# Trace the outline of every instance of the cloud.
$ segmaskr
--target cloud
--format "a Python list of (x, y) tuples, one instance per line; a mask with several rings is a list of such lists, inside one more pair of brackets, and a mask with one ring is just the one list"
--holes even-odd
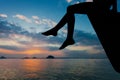
[(32, 16), (33, 20), (34, 18), (34, 23), (38, 25), (47, 25), (49, 27), (54, 27), (57, 23), (54, 21), (50, 19), (44, 19), (46, 18), (42, 19), (41, 19), (37, 16)]
[[(67, 34), (67, 30), (65, 26), (63, 29), (58, 32), (58, 36), (54, 37), (50, 36), (51, 37), (42, 36), (40, 32), (38, 33), (30, 33), (30, 32), (26, 30), (21, 28), (21, 26), (18, 26), (14, 24), (10, 23), (5, 20), (6, 21), (1, 20), (3, 21), (0, 20), (0, 24), (1, 28), (0, 30), (2, 33), (0, 35), (0, 47), (1, 53), (6, 53), (7, 55), (7, 52), (11, 54), (16, 54), (12, 56), (23, 54), (25, 55), (25, 53), (35, 55), (43, 55), (47, 56), (49, 54), (58, 55), (59, 53), (59, 56), (62, 55), (69, 57), (72, 56), (78, 56), (82, 55), (87, 57), (91, 55), (95, 55), (100, 53), (104, 53), (104, 51), (100, 43), (98, 38), (97, 38), (96, 34), (87, 33), (83, 31), (77, 30), (75, 30), (74, 37), (74, 38), (76, 42), (74, 45), (69, 46), (63, 50), (59, 51), (58, 50), (59, 48), (62, 44), (66, 38), (65, 34)], [(51, 19), (41, 19), (37, 16), (33, 16), (34, 22), (35, 20), (39, 20), (43, 22), (45, 22), (43, 23), (50, 26), (52, 21)]]
[(18, 50), (16, 51), (24, 50), (24, 48), (20, 48), (12, 45), (7, 46), (9, 45), (0, 45), (0, 49), (13, 50)]
[(23, 20), (29, 23), (31, 23), (31, 20), (25, 16), (20, 14), (16, 14), (16, 15), (12, 17), (17, 18), (19, 18), (17, 19)]
[[(87, 33), (79, 30), (75, 30), (74, 38), (76, 43), (73, 45), (67, 47), (64, 49), (69, 51), (68, 54), (70, 51), (81, 52), (85, 52), (90, 54), (94, 54), (105, 53), (103, 48), (99, 41), (99, 40), (96, 35), (97, 34)], [(43, 40), (43, 41), (47, 42), (46, 47), (47, 48), (51, 50), (57, 50), (62, 44), (66, 37), (64, 36), (58, 37), (60, 36), (56, 37), (53, 37), (55, 38), (51, 37), (47, 38)], [(59, 34), (61, 35), (65, 34), (63, 33)], [(66, 31), (65, 32), (67, 35)]]
[(22, 34), (16, 34), (14, 33), (9, 35), (10, 39), (20, 42), (32, 42), (32, 37), (27, 36)]
[[(19, 55), (23, 55), (21, 54), (27, 55), (25, 54), (32, 55), (30, 54), (34, 55), (32, 54), (39, 55), (43, 55), (41, 56), (45, 55), (47, 56), (48, 54), (52, 54), (53, 56), (53, 54), (57, 56), (63, 55), (62, 52), (63, 51), (55, 51), (55, 50), (53, 51), (47, 48), (54, 47), (59, 47), (57, 46), (59, 45), (55, 44), (50, 43), (52, 44), (47, 43), (50, 42), (41, 35), (39, 34), (41, 33), (31, 33), (21, 28), (21, 26), (18, 26), (14, 24), (12, 24), (5, 20), (6, 21), (0, 20), (0, 23), (1, 29), (0, 29), (2, 33), (0, 35), (0, 54), (10, 55), (10, 54), (14, 56)], [(52, 43), (53, 41), (52, 39), (54, 38), (51, 38)], [(38, 17), (34, 17), (35, 19)], [(13, 55), (14, 54), (16, 55)]]
[(69, 3), (73, 1), (71, 0), (65, 0)]
[(68, 2), (66, 3), (77, 4), (81, 2), (93, 2), (93, 0), (65, 0)]
[[(31, 18), (29, 18), (26, 16), (19, 14), (17, 14), (13, 16), (13, 19), (14, 23), (10, 21), (11, 22), (6, 21), (6, 23), (4, 19), (4, 22), (2, 19), (0, 22), (2, 23), (0, 25), (2, 29), (2, 31), (1, 30), (0, 28), (1, 33), (3, 31), (6, 32), (8, 31), (11, 32), (9, 31), (14, 32), (19, 32), (22, 30), (18, 31), (19, 30), (15, 28), (22, 28), (20, 29), (25, 30), (32, 33), (38, 33), (43, 31), (47, 31), (46, 30), (51, 28), (55, 26), (57, 23), (54, 21), (48, 18), (40, 18), (37, 16), (31, 16)], [(25, 22), (23, 23), (18, 20), (22, 20)], [(14, 28), (10, 28), (13, 26), (14, 26)], [(30, 24), (31, 23), (33, 24)]]
[(77, 43), (78, 41), (78, 44), (87, 45), (101, 45), (99, 40), (96, 34), (94, 34), (86, 32), (79, 30), (75, 30), (74, 33), (74, 37)]
[(0, 41), (0, 45), (3, 46), (9, 46), (13, 45), (11, 46), (21, 47), (25, 47), (27, 45), (21, 44), (15, 40), (13, 40), (9, 38), (1, 38)]
[(53, 21), (50, 19), (42, 19), (42, 22), (48, 25), (49, 26), (50, 26), (54, 27), (57, 23)]
[(93, 2), (93, 0), (86, 0), (86, 2)]
[(1, 35), (0, 33), (0, 38), (4, 38), (7, 37), (5, 38), (9, 37), (9, 34), (16, 33), (17, 34), (25, 32), (26, 31), (22, 28), (20, 27), (22, 26), (19, 26), (13, 23), (9, 22), (6, 20), (0, 20), (0, 31)]
[(75, 58), (107, 58), (106, 54), (105, 53), (93, 54), (89, 54), (88, 52), (84, 51), (65, 51), (65, 54), (63, 55)]
[(67, 47), (68, 50), (73, 51), (79, 51), (77, 52), (82, 51), (89, 53), (90, 54), (94, 54), (103, 53), (103, 49), (99, 49), (101, 48), (97, 49), (97, 46), (92, 45), (94, 46), (88, 46), (86, 45), (87, 46), (83, 45), (76, 46), (74, 45), (70, 47)]
[(37, 16), (32, 16), (33, 19), (38, 20), (39, 20), (39, 17)]
[(5, 14), (0, 14), (0, 17), (2, 18), (6, 18), (9, 17)]

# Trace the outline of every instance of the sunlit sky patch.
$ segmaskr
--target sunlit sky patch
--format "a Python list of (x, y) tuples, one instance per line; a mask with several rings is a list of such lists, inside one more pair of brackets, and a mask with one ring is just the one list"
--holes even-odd
[[(104, 57), (106, 56), (104, 50), (101, 45), (97, 36), (93, 28), (92, 27), (90, 22), (87, 16), (82, 14), (75, 14), (76, 20), (75, 25), (75, 29), (74, 38), (77, 44), (69, 46), (63, 50), (59, 50), (59, 48), (64, 41), (66, 37), (67, 31), (67, 25), (66, 25), (58, 32), (58, 36), (57, 37), (53, 37), (53, 36), (48, 37), (41, 35), (41, 32), (43, 32), (55, 26), (66, 12), (67, 5), (76, 4), (80, 2), (85, 2), (85, 0), (51, 0), (53, 1), (47, 0), (0, 0), (0, 47), (0, 56), (4, 55), (10, 57), (14, 57), (33, 56), (44, 57), (48, 55), (53, 55), (59, 57), (76, 57), (77, 54), (77, 57), (88, 57), (92, 55), (93, 56), (100, 57)], [(86, 0), (87, 2), (93, 0)], [(119, 6), (118, 7), (118, 12), (119, 10)], [(119, 4), (119, 0), (118, 3)]]

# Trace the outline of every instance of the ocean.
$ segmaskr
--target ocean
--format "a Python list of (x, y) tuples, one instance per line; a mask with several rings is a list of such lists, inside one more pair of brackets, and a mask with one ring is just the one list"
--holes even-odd
[(0, 59), (0, 80), (120, 80), (120, 73), (116, 72), (113, 68), (111, 64), (108, 59)]

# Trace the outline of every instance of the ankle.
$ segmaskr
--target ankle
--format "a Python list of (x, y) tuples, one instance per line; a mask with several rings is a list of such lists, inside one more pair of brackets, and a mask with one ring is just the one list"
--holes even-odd
[(67, 38), (66, 41), (74, 41), (74, 39), (72, 38)]

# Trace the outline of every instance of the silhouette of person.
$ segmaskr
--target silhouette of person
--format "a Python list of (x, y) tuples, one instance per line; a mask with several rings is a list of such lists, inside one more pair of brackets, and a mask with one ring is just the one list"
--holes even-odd
[[(57, 36), (57, 33), (59, 29), (61, 29), (67, 22), (68, 28), (68, 32), (66, 40), (64, 42), (60, 48), (59, 48), (60, 50), (65, 48), (66, 47), (70, 45), (73, 45), (75, 42), (73, 38), (74, 28), (75, 21), (75, 17), (74, 15), (75, 13), (80, 14), (86, 14), (90, 13), (95, 12), (105, 13), (111, 11), (115, 12), (117, 11), (116, 4), (116, 0), (93, 0), (93, 2), (84, 2), (68, 6), (67, 8), (67, 12), (60, 21), (55, 27), (47, 31), (42, 33), (43, 35), (48, 36), (50, 35)], [(112, 8), (112, 9), (109, 8), (113, 7)]]

